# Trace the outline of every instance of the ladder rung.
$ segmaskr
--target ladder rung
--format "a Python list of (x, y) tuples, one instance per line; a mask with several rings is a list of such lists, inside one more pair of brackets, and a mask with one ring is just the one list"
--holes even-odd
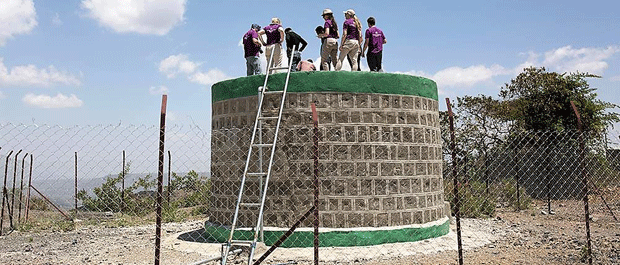
[(276, 116), (263, 116), (259, 117), (259, 120), (276, 120), (279, 118)]
[(272, 147), (272, 144), (254, 144), (251, 146), (258, 147)]
[(247, 173), (247, 176), (258, 177), (263, 177), (267, 175), (267, 173)]
[(275, 67), (269, 68), (270, 71), (279, 70), (287, 70), (290, 68), (287, 66), (283, 67)]
[(283, 94), (283, 90), (279, 90), (275, 91), (266, 91), (262, 93), (266, 95), (275, 94)]
[(254, 244), (254, 242), (249, 240), (233, 240), (232, 239), (231, 244), (238, 245), (250, 245)]
[(240, 203), (240, 205), (248, 207), (260, 207), (261, 204), (259, 203)]

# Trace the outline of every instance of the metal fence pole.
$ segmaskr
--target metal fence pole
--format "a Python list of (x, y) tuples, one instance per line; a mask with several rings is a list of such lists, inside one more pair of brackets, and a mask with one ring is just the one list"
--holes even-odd
[(449, 114), (449, 118), (451, 137), (452, 163), (453, 183), (454, 187), (453, 187), (455, 210), (455, 214), (457, 230), (458, 256), (459, 264), (463, 265), (462, 237), (461, 236), (460, 210), (459, 188), (459, 184), (457, 171), (456, 158), (456, 144), (454, 126), (454, 121), (453, 114), (449, 98), (446, 98), (446, 101)]
[(582, 123), (579, 111), (575, 105), (574, 101), (570, 101), (571, 105), (577, 118), (579, 134), (580, 154), (580, 169), (582, 174), (583, 188), (584, 196), (583, 198), (585, 215), (587, 246), (588, 263), (591, 265), (592, 263), (592, 253), (591, 242), (590, 225), (589, 218), (590, 220), (589, 209), (588, 186), (588, 176), (586, 171), (584, 162), (585, 158), (585, 146), (583, 136), (583, 132)]
[(122, 153), (122, 167), (121, 176), (122, 180), (121, 185), (121, 212), (122, 214), (125, 210), (125, 176), (126, 172), (125, 155), (125, 150), (123, 150)]
[(5, 168), (5, 169), (2, 199), (2, 207), (0, 217), (0, 237), (2, 234), (4, 216), (5, 200), (6, 198), (6, 203), (8, 203), (8, 191), (6, 187), (7, 184), (8, 166), (9, 159), (13, 152), (13, 150), (12, 149), (6, 157)]
[(74, 204), (75, 214), (77, 217), (78, 209), (78, 205), (77, 207), (78, 201), (77, 195), (78, 193), (78, 154), (79, 153), (75, 152), (75, 168), (74, 195)]
[(14, 162), (14, 175), (12, 187), (11, 202), (10, 206), (9, 207), (9, 218), (11, 230), (15, 228), (13, 221), (15, 208), (15, 197), (16, 181), (16, 177), (18, 156), (22, 151), (23, 150), (19, 150), (15, 155)]
[(18, 225), (20, 224), (21, 220), (21, 213), (23, 197), (23, 186), (24, 170), (25, 160), (28, 155), (28, 153), (26, 153), (22, 160), (20, 184), (20, 188), (18, 210), (18, 217), (17, 221)]
[(318, 116), (315, 103), (311, 104), (312, 111), (312, 115), (314, 127), (313, 132), (314, 132), (313, 136), (314, 170), (314, 233), (314, 264), (318, 265), (319, 259), (319, 149), (319, 139), (318, 120)]
[(32, 174), (33, 160), (33, 156), (34, 155), (30, 154), (30, 162), (29, 179), (27, 196), (26, 201), (26, 207), (25, 205), (26, 210), (25, 217), (25, 221), (28, 221), (29, 212), (30, 202), (30, 197)]
[(155, 265), (160, 265), (161, 232), (162, 214), (162, 196), (163, 186), (164, 154), (165, 132), (166, 104), (167, 106), (167, 95), (162, 95), (161, 111), (160, 122), (160, 137), (159, 141), (158, 168), (158, 180), (157, 184), (156, 205), (156, 227), (155, 250)]

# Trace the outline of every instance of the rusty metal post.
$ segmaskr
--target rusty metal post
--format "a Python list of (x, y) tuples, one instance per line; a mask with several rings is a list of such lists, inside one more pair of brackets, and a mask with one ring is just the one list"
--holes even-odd
[(586, 171), (584, 162), (585, 158), (585, 145), (583, 137), (583, 132), (582, 123), (581, 119), (580, 114), (574, 102), (575, 101), (570, 101), (571, 107), (572, 107), (577, 118), (579, 134), (579, 140), (581, 153), (580, 154), (580, 169), (582, 174), (583, 188), (584, 197), (583, 198), (585, 215), (587, 246), (588, 263), (591, 265), (592, 263), (592, 250), (591, 246), (590, 221), (589, 209), (588, 186), (588, 176)]
[(314, 129), (313, 142), (314, 164), (314, 229), (314, 264), (318, 265), (319, 259), (319, 186), (320, 188), (319, 179), (319, 139), (318, 120), (318, 116), (315, 103), (312, 103), (311, 106), (312, 110), (312, 114)]
[(28, 155), (28, 153), (26, 153), (22, 160), (21, 172), (21, 176), (19, 194), (18, 214), (18, 218), (17, 220), (18, 226), (21, 222), (21, 214), (23, 195), (23, 184), (24, 172), (25, 160)]
[(9, 218), (11, 230), (15, 228), (13, 221), (14, 215), (15, 208), (14, 210), (15, 202), (15, 195), (17, 170), (17, 166), (18, 156), (22, 151), (23, 150), (19, 150), (15, 155), (14, 162), (14, 175), (12, 187), (11, 198), (11, 203), (9, 207)]
[(168, 152), (168, 179), (167, 184), (168, 182), (167, 191), (167, 201), (168, 205), (170, 203), (171, 187), (171, 153), (169, 149)]
[(125, 175), (126, 171), (125, 156), (125, 150), (123, 150), (122, 153), (122, 167), (121, 176), (122, 180), (121, 185), (121, 213), (123, 213), (125, 209)]
[(32, 166), (33, 160), (33, 156), (34, 155), (30, 154), (30, 163), (29, 178), (28, 189), (26, 202), (26, 206), (25, 221), (28, 221), (28, 217), (30, 204), (30, 196), (31, 184), (32, 174), (32, 170), (33, 164)]
[(461, 234), (460, 211), (459, 184), (457, 172), (456, 157), (456, 144), (454, 128), (454, 121), (453, 114), (449, 98), (446, 98), (446, 101), (449, 114), (449, 118), (451, 137), (452, 160), (453, 187), (454, 198), (455, 210), (455, 214), (457, 230), (458, 253), (458, 257), (459, 265), (463, 265), (463, 260), (462, 239)]
[(9, 158), (13, 152), (12, 149), (6, 157), (4, 179), (2, 201), (2, 207), (0, 217), (0, 237), (2, 234), (4, 216), (5, 200), (5, 198), (8, 204), (8, 191), (6, 187), (7, 181), (8, 170), (8, 166)]
[(75, 168), (74, 174), (75, 172), (74, 185), (74, 204), (75, 214), (77, 217), (78, 209), (78, 200), (77, 196), (78, 192), (78, 154), (79, 153), (75, 152), (75, 164), (74, 170)]
[(166, 111), (167, 99), (167, 95), (162, 95), (162, 99), (160, 121), (160, 131), (159, 148), (158, 161), (159, 159), (158, 168), (158, 178), (156, 200), (156, 227), (155, 250), (155, 265), (159, 265), (160, 263), (161, 232), (162, 214), (162, 202), (163, 180), (164, 160), (165, 126)]
[(253, 265), (258, 265), (262, 262), (293, 233), (299, 225), (301, 225), (308, 217), (312, 212), (316, 210), (314, 205), (293, 225), (293, 226), (272, 245), (258, 260), (253, 263)]
[(48, 198), (37, 189), (33, 186), (31, 185), (30, 187), (33, 189), (43, 198), (51, 205), (60, 213), (68, 220), (74, 220), (70, 217), (63, 211), (58, 207)]

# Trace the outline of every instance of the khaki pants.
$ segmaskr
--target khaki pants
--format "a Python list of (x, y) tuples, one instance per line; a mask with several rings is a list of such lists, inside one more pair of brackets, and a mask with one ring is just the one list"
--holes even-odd
[(327, 38), (324, 43), (322, 47), (321, 56), (321, 63), (322, 67), (321, 68), (326, 71), (329, 69), (329, 68), (328, 60), (331, 55), (331, 61), (335, 68), (336, 64), (336, 61), (338, 49), (338, 43), (336, 39), (334, 38)]
[(351, 62), (351, 67), (352, 71), (357, 71), (358, 67), (358, 53), (360, 48), (358, 40), (348, 39), (344, 41), (344, 43), (340, 52), (340, 54), (336, 67), (336, 71), (340, 71), (342, 67), (342, 63), (347, 55)]
[[(269, 68), (276, 67), (280, 67), (282, 64), (282, 48), (281, 44), (277, 43), (275, 44), (269, 45), (265, 47), (265, 52), (267, 63), (267, 69)], [(271, 64), (268, 62), (270, 61), (272, 52), (273, 52), (273, 58)], [(270, 73), (276, 73), (279, 71), (274, 71)]]

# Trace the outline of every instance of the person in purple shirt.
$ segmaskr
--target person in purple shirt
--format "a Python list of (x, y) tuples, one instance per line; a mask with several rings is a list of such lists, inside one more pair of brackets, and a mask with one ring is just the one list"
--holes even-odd
[(340, 53), (336, 67), (337, 71), (341, 70), (343, 61), (345, 57), (349, 58), (351, 62), (351, 71), (358, 71), (358, 54), (360, 49), (361, 37), (361, 24), (357, 18), (355, 14), (354, 10), (350, 9), (344, 12), (346, 21), (343, 24), (343, 39), (341, 43), (340, 49)]
[(335, 68), (336, 65), (336, 61), (338, 50), (338, 40), (339, 36), (337, 24), (333, 16), (333, 12), (329, 9), (324, 9), (322, 15), (322, 16), (325, 21), (324, 28), (324, 33), (317, 35), (317, 37), (325, 40), (322, 44), (321, 57), (321, 69), (325, 71), (329, 69), (329, 61), (330, 56), (332, 59), (331, 61)]
[(382, 70), (381, 63), (382, 65), (382, 56), (383, 44), (386, 44), (386, 39), (383, 33), (379, 28), (375, 27), (375, 18), (370, 16), (367, 20), (368, 24), (368, 28), (365, 33), (365, 41), (362, 56), (368, 48), (367, 61), (370, 71), (378, 72)]
[(243, 37), (244, 55), (246, 62), (247, 76), (256, 75), (260, 74), (260, 65), (259, 56), (261, 44), (259, 40), (258, 32), (262, 28), (257, 24), (252, 24), (251, 28)]
[[(266, 26), (258, 32), (259, 36), (263, 35), (267, 35), (267, 42), (262, 44), (265, 45), (265, 53), (267, 61), (267, 68), (280, 67), (282, 63), (282, 43), (285, 39), (285, 33), (283, 28), (282, 28), (280, 19), (276, 17), (273, 17), (270, 25)], [(272, 57), (273, 52), (273, 58), (270, 64), (269, 61)], [(263, 38), (259, 38), (260, 41), (263, 42)]]

